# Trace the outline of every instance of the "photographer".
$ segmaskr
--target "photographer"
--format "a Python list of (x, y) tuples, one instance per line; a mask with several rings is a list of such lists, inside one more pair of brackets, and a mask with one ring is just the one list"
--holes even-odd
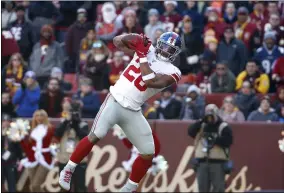
[[(207, 192), (211, 191), (216, 192), (225, 192), (225, 174), (229, 174), (232, 169), (232, 163), (229, 159), (229, 148), (232, 144), (233, 139), (231, 127), (218, 116), (218, 107), (214, 104), (208, 104), (205, 109), (205, 115), (203, 119), (196, 122), (189, 127), (188, 134), (195, 139), (195, 159), (192, 160), (192, 164), (194, 164), (194, 169), (196, 169), (199, 192)], [(211, 183), (213, 188), (211, 190)]]
[[(60, 140), (59, 143), (60, 145), (58, 155), (59, 166), (60, 172), (64, 167), (67, 163), (78, 142), (84, 137), (88, 134), (89, 129), (87, 123), (81, 120), (81, 111), (80, 104), (72, 101), (70, 112), (67, 112), (66, 118), (60, 123), (55, 132), (55, 136)], [(86, 192), (85, 179), (85, 175), (87, 164), (87, 159), (84, 159), (76, 168), (74, 175), (74, 178), (72, 178), (72, 184), (74, 184), (74, 192)]]

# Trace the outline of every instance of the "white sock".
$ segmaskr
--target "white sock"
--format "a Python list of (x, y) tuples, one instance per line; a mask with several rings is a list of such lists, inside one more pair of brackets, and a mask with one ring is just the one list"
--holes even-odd
[(136, 190), (138, 187), (138, 183), (136, 183), (132, 181), (129, 179), (128, 180), (125, 185), (121, 188), (120, 192), (132, 192), (136, 191)]
[(70, 160), (69, 160), (67, 164), (67, 166), (71, 168), (75, 168), (77, 165), (77, 164), (73, 162)]

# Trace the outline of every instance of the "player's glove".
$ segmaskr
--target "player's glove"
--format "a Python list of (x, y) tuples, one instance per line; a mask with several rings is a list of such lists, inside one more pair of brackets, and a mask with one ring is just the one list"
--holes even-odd
[(151, 45), (151, 41), (146, 35), (142, 34), (138, 35), (137, 34), (137, 38), (129, 44), (128, 44), (130, 48), (134, 50), (140, 59), (141, 58), (147, 57), (146, 56)]
[(135, 50), (139, 58), (143, 58), (146, 57), (147, 54), (151, 45), (151, 40), (144, 34), (140, 34), (141, 37), (142, 35), (142, 41), (139, 41)]

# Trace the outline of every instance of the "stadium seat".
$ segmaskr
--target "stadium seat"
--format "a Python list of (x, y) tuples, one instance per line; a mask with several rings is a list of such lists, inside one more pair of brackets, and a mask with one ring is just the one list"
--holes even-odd
[(64, 80), (72, 84), (72, 89), (71, 91), (75, 93), (77, 91), (78, 87), (77, 81), (76, 74), (71, 73), (69, 74), (65, 74), (64, 76)]

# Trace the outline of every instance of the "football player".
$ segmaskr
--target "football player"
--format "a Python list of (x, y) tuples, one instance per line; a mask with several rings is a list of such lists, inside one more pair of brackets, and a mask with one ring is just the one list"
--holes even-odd
[(138, 150), (140, 154), (133, 163), (130, 176), (126, 184), (122, 187), (121, 192), (135, 192), (140, 181), (144, 176), (152, 165), (152, 160), (155, 153), (154, 142), (150, 126), (141, 111), (141, 107), (145, 101), (165, 88), (179, 81), (181, 77), (181, 71), (175, 66), (172, 63), (181, 50), (181, 40), (178, 34), (171, 32), (166, 32), (161, 35), (157, 42), (156, 48), (152, 46), (151, 42), (145, 35), (131, 34), (116, 36), (113, 41), (115, 46), (128, 54), (135, 54), (132, 60), (120, 76), (115, 85), (110, 87), (110, 92), (101, 107), (95, 119), (89, 135), (82, 139), (77, 146), (65, 168), (60, 172), (59, 183), (63, 189), (70, 190), (70, 183), (72, 175), (76, 167), (84, 157), (88, 155), (94, 145), (107, 134), (110, 128), (117, 124), (121, 127), (129, 140)]

